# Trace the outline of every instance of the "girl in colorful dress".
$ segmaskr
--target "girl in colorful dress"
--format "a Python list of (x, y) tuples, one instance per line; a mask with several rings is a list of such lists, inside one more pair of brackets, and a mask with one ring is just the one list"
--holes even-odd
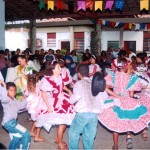
[(113, 131), (113, 138), (114, 142), (113, 149), (117, 150), (118, 148), (118, 141), (119, 133), (126, 133), (127, 131), (127, 148), (132, 148), (132, 139), (130, 133), (131, 132), (137, 133), (145, 129), (148, 124), (150, 121), (150, 108), (145, 105), (141, 104), (142, 99), (138, 99), (138, 100), (133, 98), (134, 94), (134, 91), (140, 91), (142, 87), (139, 77), (135, 75), (131, 75), (127, 73), (128, 68), (130, 67), (126, 59), (122, 58), (121, 60), (120, 58), (120, 64), (118, 67), (118, 72), (109, 74), (105, 77), (106, 81), (107, 88), (113, 88), (114, 93), (118, 94), (122, 97), (120, 101), (121, 103), (120, 107), (118, 106), (104, 110), (103, 114), (99, 116), (99, 121), (106, 127), (110, 130)]
[[(37, 119), (37, 123), (39, 126), (43, 126), (47, 131), (49, 131), (52, 125), (59, 125), (57, 135), (56, 141), (54, 142), (58, 143), (58, 148), (61, 149), (66, 149), (68, 148), (66, 143), (64, 142), (63, 141), (63, 134), (66, 128), (66, 125), (70, 125), (73, 119), (75, 114), (74, 111), (74, 105), (72, 105), (68, 102), (70, 97), (68, 94), (72, 94), (72, 93), (64, 84), (64, 82), (61, 75), (61, 68), (58, 62), (55, 61), (51, 63), (50, 68), (50, 69), (45, 72), (45, 75), (41, 82), (40, 87), (40, 88), (42, 92), (42, 97), (47, 107), (49, 114), (47, 114), (43, 115), (42, 120), (38, 121)], [(64, 93), (63, 91), (64, 90), (68, 93)]]
[[(26, 99), (27, 101), (27, 107), (26, 107), (28, 111), (28, 112), (31, 116), (31, 118), (33, 122), (32, 128), (31, 128), (30, 132), (31, 136), (35, 137), (34, 138), (34, 141), (37, 142), (44, 142), (45, 140), (44, 138), (40, 137), (40, 133), (41, 129), (40, 127), (36, 127), (36, 123), (38, 116), (42, 115), (43, 114), (47, 113), (47, 108), (42, 98), (41, 94), (41, 90), (39, 89), (38, 78), (36, 73), (32, 73), (34, 74), (28, 75), (27, 87), (27, 91), (25, 93), (27, 97)], [(35, 131), (36, 129), (36, 133)]]
[(89, 66), (89, 76), (92, 80), (93, 75), (97, 72), (101, 72), (101, 69), (97, 63), (96, 65), (96, 58), (93, 54), (90, 58), (90, 62), (91, 64)]
[(72, 82), (72, 78), (70, 74), (70, 72), (68, 68), (64, 66), (65, 64), (64, 60), (62, 59), (61, 58), (58, 62), (61, 68), (62, 68), (61, 71), (61, 75), (64, 82), (64, 85), (67, 85), (71, 83)]
[(16, 99), (18, 100), (22, 100), (23, 97), (24, 99), (24, 93), (27, 88), (27, 76), (33, 69), (34, 71), (33, 67), (28, 66), (27, 63), (26, 59), (24, 55), (20, 55), (19, 57), (18, 55), (18, 61), (19, 65), (15, 68), (17, 77), (14, 82), (15, 82), (17, 88)]

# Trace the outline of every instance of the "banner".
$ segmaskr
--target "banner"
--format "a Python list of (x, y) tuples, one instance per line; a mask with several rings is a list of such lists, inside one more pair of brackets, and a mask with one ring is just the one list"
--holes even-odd
[(91, 10), (93, 10), (94, 2), (93, 0), (86, 0), (86, 9), (89, 8)]
[(116, 0), (116, 10), (118, 10), (122, 11), (123, 9), (124, 4), (124, 0)]
[(114, 0), (107, 0), (106, 2), (105, 9), (109, 9), (111, 12), (112, 8), (113, 4), (114, 4)]
[(47, 7), (48, 5), (48, 11), (49, 9), (54, 10), (54, 1), (52, 0), (48, 0), (47, 4), (48, 2)]
[(102, 8), (103, 2), (102, 0), (100, 1), (95, 1), (95, 10), (96, 12), (99, 8), (102, 12)]
[(63, 8), (63, 4), (62, 0), (58, 0), (57, 5), (57, 10), (62, 10)]
[(78, 0), (78, 4), (77, 2), (78, 6), (77, 11), (82, 10), (86, 11), (85, 3), (86, 5), (85, 0)]
[(39, 4), (40, 10), (45, 9), (45, 0), (40, 0), (40, 6)]
[(144, 9), (149, 10), (149, 0), (140, 0), (140, 11), (142, 11)]

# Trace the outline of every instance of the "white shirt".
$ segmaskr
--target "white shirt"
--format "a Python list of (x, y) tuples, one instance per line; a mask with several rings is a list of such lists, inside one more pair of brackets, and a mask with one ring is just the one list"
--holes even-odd
[(90, 78), (86, 77), (81, 80), (77, 81), (75, 85), (74, 86), (73, 90), (73, 94), (70, 98), (70, 102), (71, 104), (75, 104), (75, 111), (79, 113), (86, 112), (97, 113), (101, 113), (103, 112), (103, 108), (104, 102), (108, 97), (108, 96), (106, 92), (100, 92), (96, 97), (92, 96), (91, 87), (91, 82)]

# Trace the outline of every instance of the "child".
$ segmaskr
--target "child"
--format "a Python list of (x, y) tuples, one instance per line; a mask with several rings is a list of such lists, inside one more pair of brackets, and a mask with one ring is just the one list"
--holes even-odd
[(113, 72), (105, 77), (106, 81), (106, 84), (108, 88), (113, 88), (114, 92), (122, 97), (120, 101), (122, 105), (105, 110), (102, 115), (99, 115), (99, 121), (110, 130), (113, 131), (113, 138), (114, 142), (113, 149), (117, 150), (118, 148), (118, 141), (119, 133), (123, 133), (127, 132), (127, 139), (126, 137), (127, 144), (127, 148), (131, 149), (133, 147), (132, 143), (132, 139), (130, 133), (131, 132), (137, 133), (145, 129), (146, 125), (148, 125), (148, 124), (150, 120), (150, 107), (143, 104), (141, 104), (142, 100), (143, 99), (135, 99), (133, 98), (134, 94), (134, 91), (140, 91), (142, 87), (142, 85), (138, 76), (128, 74), (127, 71), (129, 66), (127, 61), (124, 57), (120, 59), (120, 64), (116, 73), (113, 73)]
[[(42, 114), (47, 113), (47, 109), (45, 104), (44, 106), (44, 102), (41, 95), (41, 90), (40, 90), (38, 85), (37, 82), (37, 78), (36, 73), (32, 73), (34, 74), (28, 75), (27, 88), (27, 90), (26, 94), (28, 95), (27, 98), (27, 108), (28, 112), (31, 116), (32, 121), (33, 119), (33, 124), (31, 129), (30, 132), (31, 136), (35, 137), (34, 141), (37, 142), (44, 142), (45, 140), (44, 138), (40, 137), (40, 134), (41, 128), (38, 127), (36, 128), (36, 121), (39, 115), (40, 116)], [(37, 129), (36, 133), (34, 133), (35, 129), (36, 129)]]
[(16, 86), (14, 83), (10, 82), (9, 81), (6, 85), (3, 81), (0, 81), (0, 82), (2, 86), (0, 86), (0, 96), (1, 102), (3, 107), (4, 115), (2, 123), (3, 127), (8, 131), (11, 137), (11, 141), (9, 145), (9, 149), (18, 149), (20, 148), (25, 149), (29, 149), (30, 141), (30, 132), (25, 128), (19, 124), (18, 123), (16, 120), (17, 118), (18, 112), (24, 109), (25, 109), (26, 105), (26, 101), (24, 99), (22, 102), (18, 101), (15, 99), (16, 91)]
[(96, 58), (93, 54), (90, 58), (90, 62), (91, 64), (89, 66), (89, 76), (92, 80), (93, 75), (97, 72), (101, 72), (101, 69), (97, 63), (96, 65)]
[[(76, 115), (70, 127), (69, 132), (69, 148), (70, 150), (75, 149), (79, 149), (79, 141), (80, 135), (82, 132), (82, 136), (84, 149), (91, 149), (93, 148), (94, 140), (95, 136), (96, 136), (98, 120), (97, 117), (98, 117), (98, 113), (102, 113), (103, 109), (103, 102), (108, 96), (106, 92), (104, 91), (106, 86), (105, 81), (101, 74), (100, 78), (100, 82), (95, 82), (96, 86), (100, 87), (98, 92), (99, 94), (98, 95), (94, 93), (96, 91), (92, 90), (91, 92), (91, 87), (93, 87), (93, 83), (91, 83), (91, 79), (88, 77), (89, 71), (89, 66), (85, 64), (81, 64), (78, 68), (78, 77), (82, 80), (77, 81), (73, 89), (73, 93), (70, 98), (70, 102), (71, 104), (75, 104), (75, 107)], [(95, 80), (95, 77), (92, 78)]]

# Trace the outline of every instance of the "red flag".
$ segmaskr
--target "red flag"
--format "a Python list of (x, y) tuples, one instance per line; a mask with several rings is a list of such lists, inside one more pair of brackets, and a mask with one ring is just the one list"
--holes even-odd
[(125, 31), (125, 29), (129, 29), (129, 23), (125, 23), (123, 27), (124, 29)]
[(97, 24), (102, 25), (102, 20), (98, 20), (97, 23)]
[(57, 10), (62, 10), (63, 8), (63, 4), (62, 0), (58, 0), (57, 5)]
[(110, 27), (114, 28), (116, 24), (115, 22), (109, 22)]
[(150, 29), (150, 24), (147, 24), (147, 29)]
[(92, 10), (94, 5), (94, 1), (92, 0), (86, 0), (86, 10), (88, 7), (91, 11)]

